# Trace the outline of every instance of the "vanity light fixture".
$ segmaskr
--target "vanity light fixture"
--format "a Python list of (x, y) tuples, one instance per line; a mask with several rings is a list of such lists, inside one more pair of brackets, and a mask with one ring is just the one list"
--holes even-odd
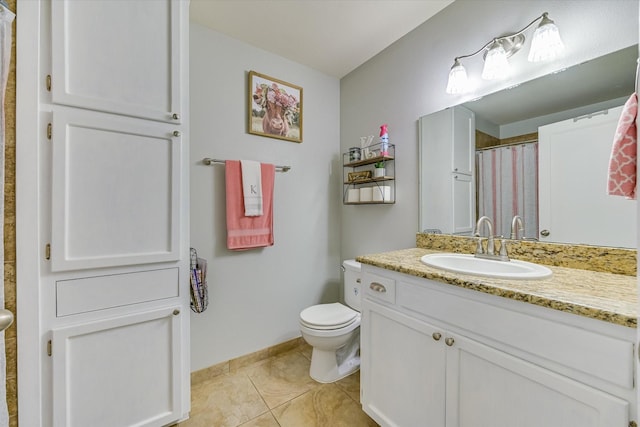
[(534, 33), (528, 58), (529, 62), (536, 62), (554, 59), (565, 49), (554, 21), (548, 18), (549, 13), (545, 12), (521, 30), (515, 33), (495, 38), (473, 53), (456, 57), (450, 72), (446, 92), (450, 94), (461, 94), (469, 91), (470, 87), (466, 69), (459, 60), (471, 57), (483, 52), (485, 62), (481, 77), (486, 80), (501, 79), (507, 77), (509, 73), (509, 67), (508, 58), (520, 50), (525, 42), (524, 32), (537, 22), (540, 22)]

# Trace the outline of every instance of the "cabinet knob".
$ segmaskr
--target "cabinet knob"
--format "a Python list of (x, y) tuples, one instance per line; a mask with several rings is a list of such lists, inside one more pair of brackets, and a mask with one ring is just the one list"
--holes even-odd
[(376, 292), (383, 293), (387, 292), (386, 291), (386, 288), (381, 284), (377, 282), (374, 282), (370, 283), (370, 289)]
[(445, 339), (445, 342), (447, 346), (452, 346), (454, 343), (454, 339), (455, 338), (449, 337)]
[(545, 229), (541, 231), (540, 230), (540, 234), (544, 237), (548, 237), (550, 235), (550, 231)]
[(174, 137), (178, 137), (182, 135), (181, 134), (180, 131), (174, 130), (176, 131), (172, 131), (174, 132), (172, 133)]
[(174, 309), (173, 311), (173, 315), (178, 315), (180, 314), (180, 310), (178, 309)]
[(434, 332), (432, 335), (433, 339), (437, 341), (439, 341), (440, 340), (442, 336), (441, 333), (437, 332)]
[(179, 120), (180, 118), (180, 114), (176, 113), (173, 113), (171, 117), (171, 118), (175, 120)]

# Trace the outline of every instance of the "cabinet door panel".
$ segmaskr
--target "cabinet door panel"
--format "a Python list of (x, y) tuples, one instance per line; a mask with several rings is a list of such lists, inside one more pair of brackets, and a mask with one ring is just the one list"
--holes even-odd
[(59, 107), (53, 112), (52, 194), (56, 195), (52, 200), (52, 271), (179, 260), (180, 194), (181, 167), (180, 138), (173, 136), (168, 125), (159, 126), (146, 121)]
[(165, 0), (143, 1), (121, 1), (101, 0), (83, 1), (61, 0), (51, 2), (52, 12), (52, 99), (54, 103), (164, 121), (171, 120), (172, 113), (180, 113), (181, 51), (181, 39), (179, 31), (180, 14), (184, 12), (179, 1)]
[[(443, 342), (432, 339), (432, 334), (439, 331), (432, 326), (415, 320), (366, 299), (363, 303), (362, 338), (362, 402), (364, 410), (381, 425), (391, 427), (422, 426), (427, 425), (444, 426), (444, 417), (445, 351)], [(429, 420), (429, 424), (425, 424), (425, 420)]]
[(454, 106), (452, 110), (453, 119), (452, 124), (453, 133), (452, 156), (452, 172), (463, 173), (463, 174), (472, 175), (474, 170), (475, 132), (475, 114), (470, 110), (461, 106)]
[(627, 426), (629, 421), (629, 406), (628, 402), (545, 369), (463, 337), (456, 337), (454, 345), (448, 348), (447, 363), (447, 427), (598, 427)]
[(453, 174), (452, 178), (453, 204), (453, 234), (465, 234), (469, 235), (473, 232), (475, 225), (475, 181), (472, 176), (461, 174)]
[(179, 418), (182, 414), (180, 391), (182, 387), (180, 371), (182, 357), (180, 344), (181, 315), (175, 315), (171, 308), (52, 330), (53, 397), (54, 425), (69, 427), (157, 426), (166, 424)]

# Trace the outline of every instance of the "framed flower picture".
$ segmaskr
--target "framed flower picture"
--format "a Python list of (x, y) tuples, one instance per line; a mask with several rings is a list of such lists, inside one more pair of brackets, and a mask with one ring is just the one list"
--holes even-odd
[(302, 121), (303, 117), (302, 106), (302, 97), (303, 91), (301, 87), (250, 70), (249, 75), (249, 120), (248, 127), (249, 133), (257, 135), (281, 139), (299, 143), (302, 142)]

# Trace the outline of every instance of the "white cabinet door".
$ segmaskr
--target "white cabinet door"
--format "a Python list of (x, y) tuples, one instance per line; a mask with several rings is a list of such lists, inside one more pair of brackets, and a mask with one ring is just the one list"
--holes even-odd
[[(423, 117), (419, 120), (420, 142), (419, 150), (420, 174), (420, 230), (437, 229), (444, 233), (470, 234), (474, 225), (475, 210), (475, 114), (463, 107), (457, 106)], [(453, 188), (446, 184), (452, 179), (460, 179), (459, 183), (453, 182)]]
[[(572, 119), (540, 127), (539, 132), (539, 230), (549, 230), (548, 237), (542, 234), (539, 239), (548, 241), (632, 248), (636, 248), (637, 210), (637, 201), (607, 194), (608, 164), (617, 123), (622, 107), (609, 110), (607, 114), (577, 120)], [(610, 217), (615, 211), (615, 221)]]
[(57, 0), (51, 2), (52, 14), (52, 99), (53, 103), (163, 121), (179, 122), (183, 108), (181, 88), (182, 75), (181, 44), (181, 14), (187, 13), (186, 3), (174, 0), (134, 1), (95, 0), (89, 1)]
[(413, 319), (365, 298), (362, 309), (361, 364), (362, 400), (363, 409), (383, 427), (445, 426), (445, 403), (444, 399), (445, 373), (445, 345), (433, 338), (433, 333), (440, 333), (437, 329), (427, 324)]
[(470, 175), (474, 174), (475, 146), (475, 115), (472, 111), (460, 106), (456, 106), (452, 108), (452, 124), (452, 172)]
[(181, 136), (174, 136), (171, 125), (71, 108), (55, 107), (53, 114), (53, 127), (52, 198), (52, 229), (51, 252), (52, 270), (56, 271), (179, 260), (179, 247), (181, 188)]
[(469, 235), (473, 233), (475, 226), (475, 180), (473, 176), (464, 174), (454, 173), (452, 177), (453, 204), (452, 208), (453, 212), (452, 218), (453, 222), (453, 233)]
[(629, 422), (629, 403), (598, 390), (464, 337), (454, 337), (453, 346), (447, 346), (447, 396), (446, 427), (598, 427), (627, 426)]
[(69, 427), (160, 426), (176, 420), (182, 415), (181, 398), (182, 381), (181, 370), (181, 324), (183, 315), (178, 308), (167, 308), (52, 330), (53, 392), (53, 426)]

